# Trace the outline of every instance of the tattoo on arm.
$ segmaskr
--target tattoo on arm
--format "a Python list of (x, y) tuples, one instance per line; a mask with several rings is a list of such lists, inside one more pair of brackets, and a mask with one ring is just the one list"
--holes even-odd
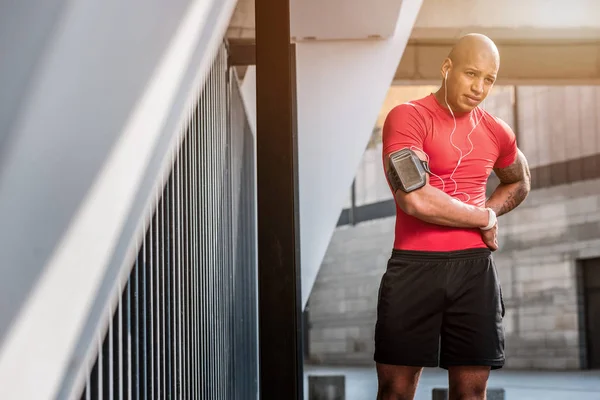
[[(517, 207), (520, 203), (524, 201), (530, 190), (530, 173), (527, 161), (523, 154), (519, 149), (515, 162), (506, 168), (495, 168), (494, 171), (501, 183), (498, 188), (505, 187), (501, 192), (506, 192), (503, 199), (499, 198), (496, 200), (504, 200), (495, 210), (498, 216), (507, 213)], [(496, 196), (492, 195), (490, 198), (490, 203), (494, 202)]]

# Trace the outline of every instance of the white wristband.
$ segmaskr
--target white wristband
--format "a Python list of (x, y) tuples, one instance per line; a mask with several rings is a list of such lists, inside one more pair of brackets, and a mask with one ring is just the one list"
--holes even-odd
[(489, 215), (488, 219), (488, 223), (487, 226), (480, 228), (481, 230), (486, 231), (492, 229), (496, 224), (497, 220), (496, 213), (490, 208), (486, 208), (488, 211), (488, 215)]

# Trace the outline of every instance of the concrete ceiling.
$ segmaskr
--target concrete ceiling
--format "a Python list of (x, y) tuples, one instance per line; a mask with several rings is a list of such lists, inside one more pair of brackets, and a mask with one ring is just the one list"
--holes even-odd
[(410, 38), (416, 41), (452, 41), (469, 32), (477, 32), (485, 34), (500, 42), (531, 41), (600, 40), (600, 2), (596, 0), (528, 0), (524, 1), (518, 0), (491, 1), (485, 0), (424, 0)]
[(254, 0), (238, 0), (237, 4), (230, 22), (226, 35), (227, 39), (253, 39), (255, 36), (255, 4)]
[[(378, 7), (373, 7), (369, 2), (362, 0), (329, 0), (325, 2), (318, 0), (290, 0), (290, 11), (291, 15), (290, 28), (293, 41), (310, 40), (368, 39), (386, 38), (393, 35), (402, 0), (378, 0)], [(239, 0), (231, 20), (227, 34), (228, 38), (240, 39), (247, 38), (254, 38), (255, 19), (254, 10), (254, 0)]]
[(494, 40), (499, 48), (501, 59), (498, 84), (600, 84), (600, 2), (596, 0), (573, 0), (566, 2), (559, 0), (505, 0), (501, 2), (493, 2), (482, 0), (425, 0), (412, 32), (411, 37), (396, 74), (395, 80), (397, 84), (438, 84), (441, 78), (440, 67), (455, 40), (466, 33), (475, 32), (486, 34)]
[[(505, 0), (498, 2), (483, 0), (424, 0), (394, 80), (398, 84), (439, 84), (439, 68), (451, 45), (458, 37), (470, 32), (478, 32), (490, 36), (498, 45), (501, 55), (500, 84), (600, 84), (600, 0), (526, 0)], [(369, 2), (362, 0), (350, 0), (352, 7), (342, 0), (329, 0), (325, 4), (317, 0), (291, 0), (293, 39), (297, 41), (306, 40), (375, 39), (388, 36), (392, 31), (392, 18), (388, 18), (400, 4), (401, 0), (385, 0), (387, 13), (381, 13), (381, 8), (372, 7)], [(228, 38), (254, 38), (254, 0), (239, 0), (227, 33)], [(340, 9), (354, 11), (346, 14), (338, 13)], [(320, 6), (320, 14), (310, 14)]]
[[(600, 40), (600, 0), (574, 0), (567, 2), (560, 0), (505, 0), (501, 2), (493, 2), (485, 0), (424, 0), (418, 17), (411, 35), (412, 41), (452, 41), (468, 32), (478, 32), (486, 34), (498, 41), (523, 41), (540, 40), (549, 41)], [(329, 16), (332, 10), (338, 12), (335, 23), (327, 23), (327, 27), (319, 32), (310, 32), (309, 23), (296, 24), (292, 36), (311, 36), (317, 39), (340, 38), (336, 31), (349, 32), (347, 37), (387, 37), (391, 32), (391, 24), (387, 22), (396, 20), (381, 12), (382, 7), (371, 7), (369, 2), (358, 0), (351, 0), (354, 4), (349, 5), (348, 1), (334, 0), (323, 3), (317, 0), (292, 0), (291, 7), (292, 11), (313, 18), (310, 22), (319, 21)], [(229, 26), (228, 37), (237, 38), (254, 38), (254, 0), (239, 0)], [(399, 9), (400, 0), (380, 0), (391, 4), (392, 9)], [(353, 21), (354, 28), (340, 27), (344, 18)], [(352, 10), (348, 15), (338, 13), (339, 9)], [(318, 15), (309, 13), (321, 6)]]

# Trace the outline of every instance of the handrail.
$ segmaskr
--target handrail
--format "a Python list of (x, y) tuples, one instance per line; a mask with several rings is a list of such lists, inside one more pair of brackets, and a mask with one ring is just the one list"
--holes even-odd
[[(0, 398), (39, 399), (77, 397), (96, 353), (92, 346), (104, 333), (108, 324), (107, 317), (115, 307), (136, 255), (136, 243), (152, 211), (153, 196), (165, 183), (160, 179), (170, 167), (172, 150), (178, 146), (183, 125), (187, 123), (185, 113), (194, 102), (209, 70), (234, 8), (235, 1), (189, 1), (175, 32), (148, 80), (117, 140), (95, 175), (92, 185), (74, 211), (67, 226), (23, 303), (6, 332), (0, 350)], [(14, 181), (22, 178), (17, 171), (19, 151), (26, 151), (28, 132), (41, 127), (39, 118), (54, 108), (48, 98), (53, 84), (65, 92), (78, 90), (55, 73), (57, 66), (77, 56), (70, 52), (76, 38), (67, 35), (80, 30), (92, 11), (100, 11), (94, 24), (87, 28), (92, 40), (96, 24), (104, 24), (114, 11), (110, 8), (122, 2), (89, 2), (77, 3), (65, 12), (64, 26), (53, 44), (55, 51), (39, 73), (28, 107), (17, 125), (12, 143), (17, 154), (4, 162), (4, 168), (0, 177), (0, 204), (9, 196), (8, 189), (14, 187)], [(82, 93), (78, 96), (95, 96), (106, 102), (114, 101), (110, 93)], [(103, 133), (97, 130), (66, 124), (68, 128), (78, 130), (82, 135)], [(56, 191), (62, 176), (48, 176), (54, 184), (41, 187), (48, 191)], [(96, 160), (80, 159), (74, 170), (87, 168)], [(55, 118), (70, 118), (69, 110), (56, 110)], [(98, 73), (92, 77), (100, 83), (106, 75)], [(11, 250), (2, 253), (10, 260)], [(102, 41), (96, 43), (102, 52)], [(89, 135), (88, 139), (91, 143), (95, 136)]]

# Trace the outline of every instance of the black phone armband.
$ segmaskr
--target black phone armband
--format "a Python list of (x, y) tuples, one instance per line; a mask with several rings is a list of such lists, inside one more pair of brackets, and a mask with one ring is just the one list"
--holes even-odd
[(429, 171), (428, 163), (420, 159), (415, 152), (409, 149), (402, 149), (390, 154), (388, 160), (388, 178), (394, 192), (399, 189), (407, 193), (411, 192), (420, 188), (426, 184), (426, 176)]

